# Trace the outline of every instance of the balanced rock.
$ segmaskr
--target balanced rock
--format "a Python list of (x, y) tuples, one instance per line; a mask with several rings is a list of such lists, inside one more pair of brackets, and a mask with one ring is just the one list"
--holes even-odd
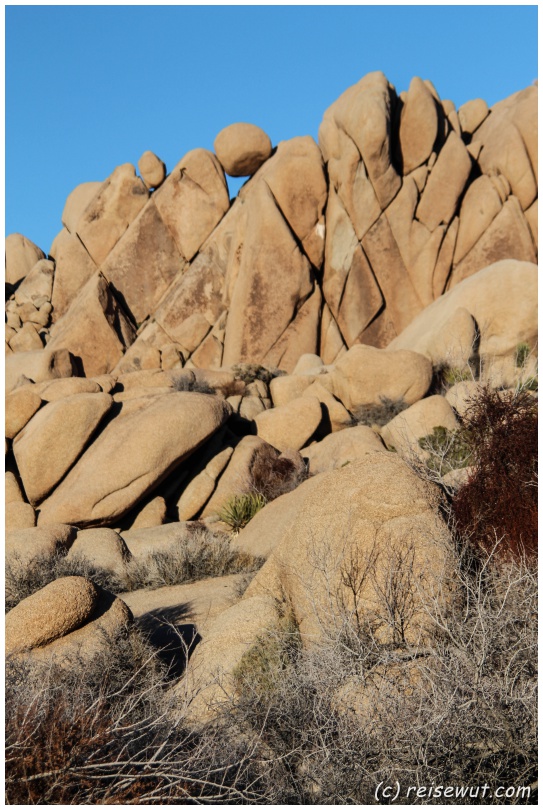
[(7, 235), (5, 242), (6, 270), (6, 282), (11, 285), (15, 285), (29, 273), (39, 260), (45, 259), (45, 255), (42, 250), (38, 247), (30, 240), (18, 233)]
[(228, 175), (235, 177), (241, 177), (253, 175), (272, 154), (272, 144), (266, 133), (256, 125), (245, 123), (237, 123), (228, 126), (219, 133), (214, 142), (214, 149), (221, 164)]
[(140, 158), (138, 162), (138, 166), (143, 182), (148, 189), (155, 189), (159, 187), (164, 180), (166, 175), (166, 168), (164, 162), (159, 159), (152, 151), (145, 151)]

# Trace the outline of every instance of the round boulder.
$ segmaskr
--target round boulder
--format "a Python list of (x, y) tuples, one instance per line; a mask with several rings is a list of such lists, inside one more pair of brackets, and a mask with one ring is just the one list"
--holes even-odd
[(245, 123), (235, 123), (223, 129), (217, 136), (214, 142), (214, 148), (218, 159), (227, 174), (233, 177), (241, 177), (253, 175), (272, 154), (272, 144), (266, 133), (256, 125)]
[(6, 615), (5, 629), (6, 637), (6, 654), (17, 653), (47, 644), (52, 641), (65, 635), (80, 626), (90, 617), (98, 600), (98, 592), (93, 583), (82, 577), (74, 576), (57, 579), (23, 600)]

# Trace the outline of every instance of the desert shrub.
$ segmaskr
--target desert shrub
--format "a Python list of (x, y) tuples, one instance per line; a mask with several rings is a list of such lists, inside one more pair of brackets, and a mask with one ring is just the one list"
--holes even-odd
[(265, 506), (267, 501), (261, 493), (253, 492), (248, 492), (235, 495), (229, 498), (222, 507), (218, 515), (219, 519), (228, 526), (235, 534), (243, 529), (261, 508)]
[(402, 399), (396, 400), (392, 400), (386, 397), (380, 397), (380, 404), (362, 405), (352, 411), (351, 415), (353, 425), (363, 425), (370, 426), (374, 425), (383, 426), (408, 407), (407, 403)]
[(259, 494), (268, 502), (293, 490), (308, 477), (308, 472), (305, 464), (299, 463), (285, 454), (279, 457), (268, 445), (262, 445), (256, 450), (251, 470), (251, 490)]
[(473, 453), (470, 437), (464, 429), (449, 430), (442, 426), (436, 426), (429, 435), (419, 439), (419, 446), (429, 454), (426, 463), (429, 469), (434, 471), (442, 476), (453, 470), (465, 468), (471, 464)]
[(231, 367), (232, 372), (235, 374), (236, 378), (240, 379), (247, 384), (249, 384), (257, 380), (261, 380), (267, 384), (274, 378), (278, 376), (284, 376), (287, 372), (274, 367), (266, 367), (258, 364), (244, 363), (240, 363)]
[(214, 388), (204, 381), (196, 379), (191, 380), (184, 376), (181, 375), (177, 376), (173, 376), (173, 387), (175, 391), (184, 392), (193, 392), (214, 395), (217, 393)]
[(115, 573), (99, 567), (81, 557), (66, 558), (65, 554), (58, 552), (52, 555), (46, 553), (38, 555), (28, 562), (21, 560), (14, 555), (7, 558), (5, 568), (5, 605), (6, 611), (16, 606), (19, 602), (58, 578), (69, 576), (82, 576), (92, 581), (96, 584), (114, 593), (122, 589), (122, 581)]
[(517, 392), (496, 391), (486, 387), (480, 396), (472, 401), (462, 420), (462, 428), (469, 435), (474, 457), (474, 471), (465, 485), (458, 490), (452, 502), (452, 513), (458, 532), (479, 547), (489, 550), (494, 547), (498, 536), (500, 555), (520, 557), (537, 554), (537, 402), (525, 389)]
[(232, 739), (227, 746), (222, 745), (227, 738), (217, 727), (210, 727), (204, 736), (188, 730), (183, 723), (182, 714), (167, 690), (166, 674), (143, 638), (134, 632), (130, 636), (113, 639), (108, 649), (91, 663), (70, 668), (8, 661), (6, 679), (6, 804), (168, 804), (251, 803), (259, 796), (243, 740)]
[(201, 579), (243, 572), (248, 573), (256, 571), (263, 563), (263, 559), (231, 548), (229, 536), (223, 535), (213, 535), (207, 530), (193, 532), (173, 549), (162, 551), (156, 551), (142, 559), (133, 559), (127, 565), (122, 584), (125, 591), (143, 588), (157, 588), (165, 586), (193, 582)]

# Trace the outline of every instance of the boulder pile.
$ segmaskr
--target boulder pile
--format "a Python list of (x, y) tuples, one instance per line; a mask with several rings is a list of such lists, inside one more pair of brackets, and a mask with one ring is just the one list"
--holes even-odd
[[(46, 254), (19, 233), (6, 238), (6, 510), (8, 559), (25, 566), (45, 557), (78, 555), (120, 576), (138, 555), (185, 542), (194, 521), (220, 531), (222, 510), (237, 494), (258, 491), (270, 502), (231, 543), (240, 551), (269, 559), (241, 600), (219, 613), (193, 665), (210, 676), (232, 629), (231, 670), (261, 627), (269, 624), (277, 598), (288, 597), (305, 638), (318, 635), (318, 617), (329, 613), (322, 582), (303, 590), (300, 577), (311, 580), (310, 559), (317, 540), (339, 526), (332, 556), (375, 545), (399, 554), (405, 538), (415, 536), (413, 563), (430, 578), (445, 566), (444, 546), (429, 546), (448, 535), (438, 517), (437, 492), (418, 481), (406, 463), (425, 457), (419, 441), (438, 428), (454, 432), (471, 386), (515, 387), (535, 378), (537, 346), (537, 86), (528, 87), (490, 108), (479, 98), (456, 109), (428, 81), (414, 78), (406, 92), (398, 93), (379, 71), (348, 89), (324, 114), (317, 143), (310, 137), (298, 137), (275, 145), (257, 125), (235, 123), (218, 133), (213, 152), (198, 148), (185, 155), (168, 175), (163, 162), (148, 150), (137, 163), (118, 166), (104, 182), (84, 182), (69, 195), (62, 216), (63, 227)], [(131, 611), (81, 576), (58, 579), (22, 601), (8, 615), (9, 653), (58, 648), (62, 639), (85, 640), (99, 626), (128, 626)], [(248, 177), (235, 200), (230, 200), (225, 175)], [(60, 619), (51, 608), (60, 598), (64, 606)]]

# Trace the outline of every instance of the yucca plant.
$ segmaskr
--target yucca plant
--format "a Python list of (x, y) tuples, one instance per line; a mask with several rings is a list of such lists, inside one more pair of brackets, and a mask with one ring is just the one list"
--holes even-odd
[(261, 494), (254, 492), (248, 492), (232, 496), (224, 504), (219, 513), (219, 519), (227, 525), (233, 532), (237, 533), (246, 526), (259, 510), (265, 506), (267, 502), (266, 498)]

